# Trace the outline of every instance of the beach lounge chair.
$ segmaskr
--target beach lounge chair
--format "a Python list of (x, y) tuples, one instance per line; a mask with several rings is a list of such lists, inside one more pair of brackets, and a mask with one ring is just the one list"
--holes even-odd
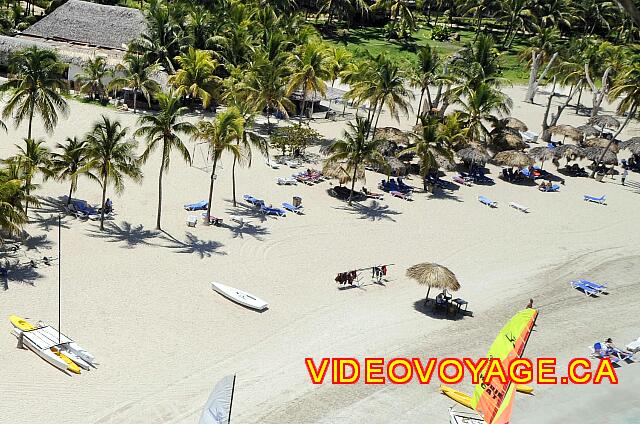
[(277, 184), (280, 185), (297, 185), (297, 181), (295, 178), (291, 177), (279, 177), (277, 180)]
[(263, 214), (267, 215), (271, 215), (282, 216), (282, 217), (286, 216), (286, 212), (283, 210), (278, 208), (268, 207), (264, 205), (262, 205), (260, 210)]
[(588, 346), (591, 351), (591, 356), (595, 358), (602, 359), (607, 359), (611, 360), (611, 362), (615, 363), (619, 362), (621, 358), (616, 355), (612, 355), (606, 345), (600, 342), (595, 342), (593, 346)]
[(74, 200), (70, 206), (69, 211), (73, 214), (78, 218), (85, 219), (89, 218), (94, 220), (99, 218), (99, 211), (89, 205), (86, 201), (82, 200)]
[(411, 195), (411, 193), (404, 193), (400, 191), (393, 190), (389, 192), (391, 196), (399, 198), (405, 200), (410, 201), (412, 200)]
[(401, 178), (399, 176), (397, 179), (397, 184), (400, 189), (400, 191), (405, 192), (413, 191), (415, 188), (412, 186), (405, 184)]
[(189, 211), (206, 210), (208, 206), (208, 201), (204, 200), (202, 200), (202, 201), (190, 204), (185, 204), (184, 207), (185, 210)]
[(297, 207), (289, 203), (285, 202), (283, 202), (282, 205), (285, 210), (296, 213), (297, 214), (302, 214), (303, 212), (303, 206), (297, 206)]
[(596, 197), (588, 195), (584, 195), (583, 200), (584, 198), (584, 201), (592, 202), (604, 205), (606, 200), (606, 195), (604, 195), (600, 197)]
[(515, 202), (511, 202), (510, 201), (509, 206), (515, 209), (525, 213), (529, 213), (530, 211), (531, 210), (527, 207), (519, 204)]
[(583, 279), (579, 279), (575, 281), (578, 281), (594, 290), (599, 291), (597, 292), (603, 293), (607, 292), (607, 285), (605, 284), (600, 284), (596, 283)]
[(249, 203), (255, 206), (262, 206), (264, 205), (264, 201), (253, 197), (253, 196), (248, 195), (244, 195), (243, 198)]
[(557, 192), (560, 190), (560, 186), (556, 184), (554, 184), (550, 187), (546, 187), (546, 185), (544, 188), (540, 187), (539, 188), (540, 191), (547, 192)]
[(470, 186), (472, 185), (470, 180), (464, 179), (466, 178), (461, 175), (457, 175), (452, 178), (453, 181), (461, 185)]
[(276, 162), (272, 162), (268, 160), (265, 161), (266, 165), (273, 169), (279, 169), (280, 167)]
[(489, 206), (493, 208), (495, 208), (498, 206), (497, 202), (493, 201), (488, 198), (484, 196), (478, 196), (478, 200), (483, 204)]
[(633, 341), (626, 345), (626, 349), (631, 352), (634, 353), (640, 352), (640, 338), (636, 339), (638, 340)]
[(363, 187), (362, 191), (366, 196), (368, 198), (379, 200), (380, 200), (383, 198), (383, 194), (369, 191), (366, 187)]
[(208, 221), (207, 218), (207, 214), (203, 212), (202, 216), (203, 222), (208, 225), (221, 226), (223, 222), (223, 219), (210, 215)]
[(297, 168), (301, 165), (296, 161), (286, 161), (285, 163), (288, 167), (293, 168)]
[(186, 223), (188, 227), (195, 227), (197, 223), (197, 217), (194, 215), (189, 215), (186, 220)]
[(575, 280), (570, 283), (573, 288), (580, 290), (586, 294), (584, 295), (591, 296), (597, 296), (600, 292), (601, 291), (595, 289), (589, 285), (584, 283), (582, 280)]

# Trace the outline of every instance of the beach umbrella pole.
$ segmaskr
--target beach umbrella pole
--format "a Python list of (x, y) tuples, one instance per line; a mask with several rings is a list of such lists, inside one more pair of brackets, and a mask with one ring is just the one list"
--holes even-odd
[(428, 301), (429, 297), (430, 289), (432, 287), (428, 286), (428, 290), (427, 295), (426, 295), (424, 304), (426, 305)]

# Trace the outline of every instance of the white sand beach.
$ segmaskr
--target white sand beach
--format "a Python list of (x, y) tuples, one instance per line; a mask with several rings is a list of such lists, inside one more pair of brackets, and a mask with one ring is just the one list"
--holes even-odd
[[(11, 313), (57, 326), (58, 263), (33, 269), (25, 266), (9, 276), (9, 290), (0, 293), (0, 316), (4, 320), (0, 340), (0, 421), (10, 423), (63, 422), (86, 423), (195, 423), (214, 384), (225, 375), (237, 373), (232, 423), (446, 423), (452, 401), (439, 393), (438, 385), (311, 385), (304, 363), (304, 357), (483, 357), (502, 325), (532, 297), (540, 314), (525, 355), (532, 358), (557, 356), (560, 363), (589, 354), (588, 346), (609, 336), (620, 346), (640, 337), (639, 290), (640, 260), (636, 242), (640, 229), (640, 175), (631, 172), (624, 187), (618, 176), (601, 181), (567, 177), (559, 193), (543, 193), (532, 187), (513, 185), (498, 179), (499, 168), (488, 164), (495, 186), (471, 186), (433, 196), (417, 191), (412, 202), (386, 196), (380, 201), (369, 200), (352, 206), (328, 196), (329, 181), (313, 186), (278, 186), (274, 181), (295, 171), (288, 168), (270, 169), (261, 157), (249, 168), (237, 169), (238, 206), (232, 206), (231, 159), (225, 156), (215, 186), (213, 213), (225, 219), (223, 227), (186, 227), (183, 204), (207, 198), (209, 179), (205, 161), (197, 149), (192, 168), (175, 157), (164, 181), (163, 233), (155, 232), (159, 152), (144, 165), (144, 181), (139, 185), (127, 180), (121, 196), (108, 189), (117, 214), (102, 233), (97, 222), (62, 216), (62, 331), (97, 356), (98, 368), (71, 378), (26, 350), (18, 350), (7, 319)], [(535, 396), (517, 394), (512, 423), (571, 423), (638, 422), (639, 363), (617, 367), (619, 386), (535, 386)], [(405, 268), (423, 261), (437, 262), (453, 270), (463, 287), (455, 294), (467, 300), (472, 315), (453, 321), (422, 307), (426, 289), (405, 277)], [(58, 254), (57, 214), (69, 184), (46, 181), (37, 191), (43, 204), (30, 212), (29, 237), (16, 256), (21, 262)], [(44, 137), (50, 147), (70, 136), (82, 136), (103, 113), (134, 129), (137, 116), (71, 100), (69, 118), (62, 119), (51, 137), (36, 121), (33, 134)], [(392, 262), (385, 284), (340, 290), (334, 280), (338, 272)], [(211, 290), (212, 280), (240, 288), (269, 301), (269, 309), (261, 314), (232, 303)], [(242, 194), (251, 194), (275, 205), (302, 196), (305, 215), (288, 214), (285, 218), (264, 217), (242, 200)], [(523, 104), (524, 87), (506, 88), (514, 103), (512, 115), (526, 122), (531, 130), (539, 133), (544, 106)], [(576, 277), (609, 283), (609, 294), (591, 299), (568, 285)], [(26, 133), (25, 125), (0, 136), (0, 158), (11, 155)], [(100, 185), (82, 177), (75, 197), (99, 204)], [(310, 125), (330, 140), (342, 135), (346, 123), (318, 120)], [(378, 126), (413, 127), (415, 115), (397, 122), (384, 113)], [(567, 108), (559, 123), (582, 125), (588, 119)], [(583, 202), (583, 194), (607, 195), (607, 206)], [(639, 124), (632, 121), (619, 138), (623, 140), (638, 134)], [(383, 176), (367, 171), (366, 186), (373, 190)], [(499, 202), (495, 210), (476, 201), (479, 194)], [(507, 206), (510, 201), (526, 205), (533, 211), (526, 215)], [(248, 223), (242, 227), (230, 221), (230, 215), (241, 215)], [(460, 389), (470, 393), (473, 387), (466, 381)], [(417, 176), (407, 182), (422, 189)], [(550, 162), (544, 168), (557, 173)]]

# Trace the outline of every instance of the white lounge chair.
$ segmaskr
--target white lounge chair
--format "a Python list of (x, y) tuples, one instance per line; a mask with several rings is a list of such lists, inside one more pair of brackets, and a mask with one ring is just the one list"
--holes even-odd
[(636, 341), (630, 342), (630, 343), (626, 345), (626, 349), (630, 352), (635, 353), (640, 352), (640, 339), (639, 337)]
[(196, 216), (192, 215), (189, 215), (186, 220), (186, 223), (188, 227), (196, 227), (197, 221), (198, 220)]
[(295, 178), (291, 177), (281, 177), (277, 178), (277, 184), (280, 185), (297, 185), (297, 181)]
[(525, 213), (529, 213), (530, 211), (531, 210), (527, 207), (519, 204), (515, 202), (511, 202), (510, 201), (509, 206), (515, 209)]
[(296, 161), (286, 161), (285, 163), (288, 167), (293, 168), (297, 168), (301, 165)]
[(275, 162), (274, 162), (267, 160), (265, 162), (267, 165), (268, 166), (273, 169), (279, 169), (279, 165)]

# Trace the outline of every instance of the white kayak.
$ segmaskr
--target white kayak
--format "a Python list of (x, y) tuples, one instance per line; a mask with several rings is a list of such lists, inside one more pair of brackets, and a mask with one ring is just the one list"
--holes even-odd
[(213, 290), (233, 301), (249, 308), (260, 310), (264, 310), (268, 308), (268, 303), (261, 299), (251, 294), (235, 288), (219, 283), (213, 282), (211, 284)]

